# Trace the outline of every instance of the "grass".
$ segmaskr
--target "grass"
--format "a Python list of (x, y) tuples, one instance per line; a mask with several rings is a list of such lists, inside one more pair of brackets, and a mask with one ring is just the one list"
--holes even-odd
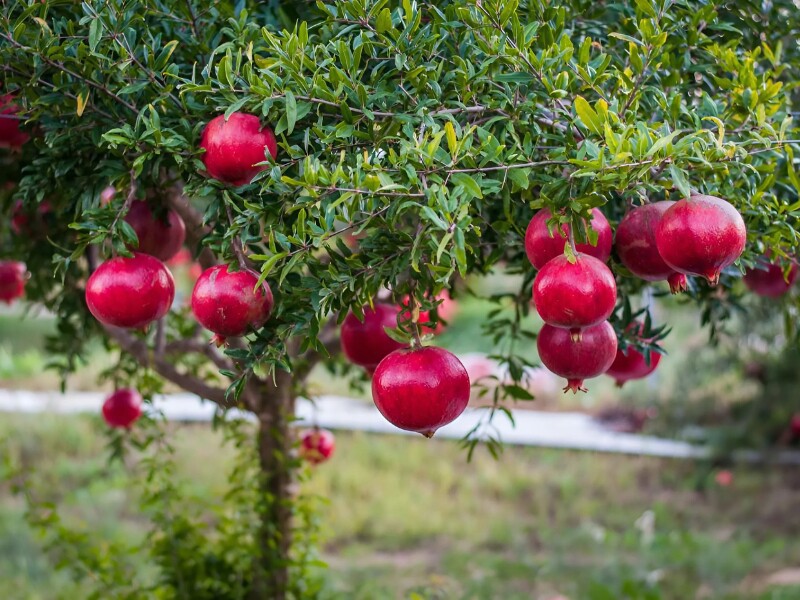
[[(734, 485), (698, 491), (696, 471), (691, 464), (651, 459), (509, 447), (498, 463), (482, 452), (469, 465), (457, 443), (339, 432), (335, 458), (314, 471), (307, 488), (330, 499), (321, 509), (324, 558), (328, 562), (327, 599), (409, 599), (415, 591), (423, 598), (550, 599), (561, 593), (571, 600), (615, 598), (689, 599), (800, 598), (800, 588), (764, 588), (765, 575), (800, 562), (800, 516), (795, 509), (800, 497), (800, 478), (791, 471), (736, 471)], [(59, 503), (70, 522), (106, 540), (142, 539), (147, 525), (137, 511), (128, 473), (118, 462), (108, 467), (104, 430), (96, 417), (6, 416), (0, 425), (4, 454), (34, 470), (41, 488), (58, 491)], [(0, 588), (7, 599), (79, 598), (81, 592), (53, 570), (22, 518), (24, 507), (7, 487), (0, 487)], [(225, 491), (224, 475), (232, 457), (207, 426), (174, 426), (179, 480), (187, 484), (192, 495), (214, 504)]]

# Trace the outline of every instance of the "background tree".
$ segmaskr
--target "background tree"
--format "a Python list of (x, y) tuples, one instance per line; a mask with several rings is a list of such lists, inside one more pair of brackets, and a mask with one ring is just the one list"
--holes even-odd
[[(791, 0), (770, 3), (654, 0), (625, 3), (465, 0), (442, 2), (367, 0), (312, 4), (269, 2), (2, 0), (0, 39), (3, 89), (19, 108), (0, 117), (20, 121), (33, 138), (19, 151), (4, 153), (1, 179), (15, 185), (4, 192), (3, 257), (24, 260), (30, 273), (26, 296), (56, 313), (59, 335), (49, 343), (64, 376), (80, 364), (88, 339), (99, 335), (122, 350), (109, 378), (152, 395), (164, 379), (219, 405), (220, 422), (243, 452), (230, 501), (246, 506), (239, 518), (223, 521), (209, 539), (179, 510), (167, 477), (156, 476), (145, 496), (154, 512), (153, 552), (164, 576), (156, 585), (162, 597), (276, 597), (311, 595), (302, 567), (310, 559), (300, 543), (292, 554), (292, 515), (303, 507), (292, 500), (293, 442), (288, 427), (308, 373), (319, 361), (334, 362), (338, 322), (381, 295), (412, 306), (393, 335), (407, 343), (417, 338), (419, 309), (437, 312), (434, 297), (468, 275), (500, 270), (522, 276), (519, 292), (491, 298), (514, 313), (491, 312), (486, 323), (514, 382), (523, 379), (525, 362), (516, 351), (537, 336), (523, 327), (535, 272), (524, 256), (523, 233), (536, 208), (551, 208), (555, 222), (570, 224), (577, 242), (596, 242), (584, 223), (595, 206), (615, 225), (632, 205), (702, 192), (728, 199), (745, 218), (749, 240), (740, 264), (750, 266), (769, 249), (774, 260), (792, 255), (797, 244), (798, 190), (793, 96), (800, 69), (798, 9)], [(135, 237), (123, 218), (137, 198), (178, 212), (186, 224), (187, 242), (205, 269), (222, 262), (256, 270), (271, 287), (275, 305), (268, 323), (217, 353), (186, 307), (177, 307), (145, 333), (100, 326), (83, 302), (87, 276), (112, 254), (125, 255)], [(233, 186), (208, 178), (202, 161), (201, 132), (210, 119), (239, 111), (256, 115), (277, 135), (277, 157), (248, 184)], [(731, 267), (716, 288), (692, 277), (685, 299), (700, 306), (713, 334), (741, 301), (740, 268)], [(619, 302), (612, 322), (623, 339), (649, 285), (614, 262)], [(98, 590), (126, 584), (125, 598), (146, 595), (106, 563)], [(244, 426), (224, 417), (232, 406), (253, 412), (259, 421), (255, 444)], [(143, 448), (169, 448), (154, 424), (129, 438)], [(529, 397), (513, 383), (496, 388), (494, 403)], [(10, 232), (15, 209), (29, 220), (22, 234)], [(247, 487), (256, 455), (258, 490)], [(118, 193), (106, 204), (101, 193), (110, 184)], [(348, 235), (358, 235), (357, 248), (344, 243)], [(257, 516), (257, 532), (250, 529), (247, 515)]]

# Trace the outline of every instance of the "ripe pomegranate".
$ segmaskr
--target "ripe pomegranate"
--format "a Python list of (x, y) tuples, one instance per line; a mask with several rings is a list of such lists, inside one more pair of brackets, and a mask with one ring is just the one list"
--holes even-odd
[[(607, 375), (615, 379), (617, 387), (622, 387), (626, 381), (644, 378), (654, 372), (660, 362), (661, 354), (654, 351), (650, 351), (650, 363), (648, 364), (643, 353), (631, 346), (624, 350), (618, 349), (613, 363), (606, 372)], [(629, 329), (638, 329), (640, 340), (643, 329), (643, 324), (638, 323), (629, 325)]]
[(223, 182), (238, 186), (248, 184), (255, 175), (268, 167), (256, 165), (265, 161), (265, 150), (269, 151), (274, 160), (277, 156), (277, 141), (271, 128), (261, 125), (260, 119), (254, 115), (234, 111), (226, 121), (223, 115), (216, 117), (207, 124), (203, 132), (200, 147), (206, 150), (202, 160), (210, 176)]
[(0, 148), (18, 149), (28, 141), (30, 136), (20, 129), (21, 120), (9, 117), (15, 117), (19, 112), (19, 108), (14, 102), (13, 95), (7, 94), (0, 96)]
[(316, 427), (301, 433), (300, 446), (299, 452), (301, 457), (310, 463), (315, 465), (327, 461), (334, 452), (335, 448), (335, 438), (333, 433), (328, 430)]
[(783, 267), (779, 264), (771, 261), (766, 256), (762, 261), (761, 268), (747, 269), (743, 279), (745, 284), (748, 289), (758, 295), (771, 298), (777, 298), (784, 295), (790, 289), (797, 277), (798, 272), (797, 264), (793, 262), (790, 267), (788, 274), (788, 279), (784, 277), (784, 272)]
[[(542, 269), (547, 262), (564, 253), (567, 242), (569, 228), (568, 224), (563, 224), (551, 234), (547, 226), (547, 220), (553, 216), (549, 208), (543, 208), (537, 212), (531, 220), (526, 230), (525, 237), (525, 249), (529, 260), (537, 270)], [(594, 257), (603, 262), (607, 261), (611, 253), (612, 241), (612, 232), (610, 224), (599, 209), (593, 208), (590, 226), (598, 233), (597, 246), (589, 244), (576, 244), (577, 251)]]
[(168, 269), (157, 259), (147, 254), (135, 253), (132, 257), (116, 257), (102, 263), (88, 279), (86, 289), (86, 302), (91, 313), (103, 324), (126, 328), (142, 328), (163, 317), (169, 310), (174, 299), (175, 289), (173, 278)]
[(136, 390), (130, 389), (120, 389), (111, 394), (105, 401), (102, 407), (103, 418), (109, 426), (116, 428), (128, 428), (142, 415), (142, 399), (140, 394)]
[(746, 239), (746, 229), (743, 219), (736, 209), (726, 201), (716, 197), (698, 194), (692, 194), (690, 198), (681, 200), (665, 211), (656, 229), (656, 242), (659, 253), (665, 262), (675, 270), (686, 275), (699, 275), (705, 277), (712, 286), (718, 283), (721, 270), (734, 263), (744, 250)]
[(790, 422), (790, 429), (791, 433), (794, 438), (800, 438), (800, 413), (792, 415)]
[(27, 277), (26, 265), (24, 263), (11, 261), (0, 261), (0, 301), (10, 304), (16, 299), (23, 296)]
[(403, 344), (394, 340), (385, 332), (385, 328), (395, 329), (398, 325), (399, 307), (383, 303), (374, 303), (374, 309), (366, 305), (362, 309), (364, 317), (363, 322), (351, 311), (346, 317), (342, 325), (340, 337), (342, 349), (345, 355), (352, 363), (373, 371), (385, 356), (396, 350), (403, 348)]
[(463, 413), (469, 401), (470, 393), (470, 383), (467, 371), (457, 357), (448, 351), (437, 347), (423, 347), (397, 350), (386, 356), (377, 367), (372, 380), (372, 394), (376, 407), (389, 422), (401, 429), (417, 432), (429, 438), (441, 427), (451, 422)]
[(540, 359), (544, 366), (553, 373), (567, 379), (567, 385), (563, 391), (571, 390), (575, 393), (588, 390), (582, 386), (585, 379), (596, 377), (606, 372), (614, 361), (617, 350), (617, 339), (612, 326), (607, 320), (583, 329), (581, 337), (577, 340), (565, 329), (545, 324), (540, 331), (536, 342)]
[(10, 227), (12, 231), (15, 235), (32, 235), (45, 229), (45, 222), (48, 217), (53, 211), (52, 205), (46, 200), (40, 203), (37, 207), (35, 212), (24, 205), (21, 200), (17, 200), (14, 204), (12, 211)]
[(253, 272), (245, 270), (231, 271), (227, 265), (217, 265), (204, 271), (195, 284), (191, 299), (191, 308), (195, 317), (202, 326), (216, 334), (213, 341), (219, 345), (225, 344), (225, 337), (239, 337), (263, 326), (268, 319), (273, 307), (273, 297), (270, 287), (266, 282), (256, 290), (258, 276)]
[(571, 329), (574, 336), (578, 334), (578, 330), (594, 325), (608, 318), (614, 310), (616, 299), (616, 283), (610, 270), (602, 261), (586, 254), (578, 253), (574, 264), (563, 254), (551, 260), (539, 271), (534, 282), (533, 298), (536, 309), (542, 319), (547, 323), (554, 326)]
[(174, 210), (168, 210), (164, 216), (166, 218), (157, 217), (146, 202), (137, 200), (132, 203), (125, 219), (136, 232), (138, 239), (138, 251), (155, 257), (163, 261), (169, 260), (179, 252), (185, 240), (186, 230), (183, 220)]
[(632, 210), (623, 218), (616, 230), (615, 245), (618, 257), (625, 267), (638, 277), (647, 281), (655, 281), (668, 280), (672, 294), (686, 290), (687, 282), (684, 274), (675, 272), (662, 258), (658, 251), (655, 236), (656, 228), (664, 212), (676, 203), (669, 201), (664, 201), (643, 205)]

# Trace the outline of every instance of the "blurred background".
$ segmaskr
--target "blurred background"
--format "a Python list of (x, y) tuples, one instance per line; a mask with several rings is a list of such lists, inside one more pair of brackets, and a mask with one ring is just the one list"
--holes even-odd
[[(559, 600), (800, 598), (800, 475), (796, 467), (767, 465), (774, 453), (793, 449), (800, 430), (800, 419), (792, 420), (797, 407), (800, 354), (786, 347), (774, 304), (754, 304), (747, 318), (736, 317), (711, 341), (697, 311), (670, 297), (656, 297), (650, 306), (655, 324), (673, 328), (662, 347), (668, 352), (652, 377), (617, 388), (608, 376), (588, 381), (588, 394), (561, 394), (562, 380), (538, 371), (529, 381), (536, 399), (506, 405), (515, 410), (585, 412), (609, 429), (689, 441), (710, 446), (710, 457), (698, 461), (507, 446), (496, 460), (480, 445), (469, 460), (459, 441), (336, 431), (337, 447), (332, 460), (310, 471), (301, 486), (317, 500), (319, 558), (331, 567), (322, 573), (325, 598), (486, 598)], [(109, 544), (145, 542), (147, 524), (138, 509), (136, 486), (131, 485), (133, 454), (122, 461), (108, 461), (114, 446), (99, 415), (1, 414), (0, 451), (8, 473), (21, 466), (44, 497), (58, 505), (62, 522)], [(26, 503), (16, 492), (14, 478), (3, 477), (0, 486), (0, 588), (3, 598), (82, 598), (81, 592), (64, 572), (57, 572), (53, 563), (69, 557), (47, 555), (37, 534), (25, 521)], [(58, 390), (58, 372), (47, 369), (46, 336), (57, 335), (53, 321), (36, 308), (20, 303), (0, 310), (0, 387), (9, 390)], [(225, 491), (224, 474), (234, 457), (212, 425), (170, 423), (175, 445), (175, 481), (189, 498), (211, 503)], [(479, 298), (519, 284), (515, 279), (502, 277), (469, 281), (473, 295), (456, 295), (454, 316), (435, 342), (463, 356), (474, 377), (492, 373), (496, 366), (486, 356), (495, 349), (483, 326), (493, 305)], [(370, 401), (365, 375), (318, 368), (313, 391)], [(66, 385), (67, 391), (98, 390), (97, 376), (116, 359), (98, 344)], [(757, 450), (765, 463), (742, 464), (732, 461), (733, 452), (745, 448)], [(190, 261), (171, 265), (187, 291), (196, 272)], [(525, 356), (536, 361), (534, 341)], [(526, 325), (535, 331), (539, 324), (532, 316)]]

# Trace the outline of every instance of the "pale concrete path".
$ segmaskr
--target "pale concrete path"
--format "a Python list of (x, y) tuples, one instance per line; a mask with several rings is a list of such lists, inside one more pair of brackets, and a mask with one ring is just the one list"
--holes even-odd
[[(581, 413), (554, 413), (523, 410), (513, 410), (516, 427), (503, 415), (496, 415), (491, 426), (493, 435), (502, 440), (505, 444), (606, 452), (674, 458), (701, 458), (708, 455), (704, 448), (683, 442), (635, 434), (614, 432), (603, 427), (588, 415)], [(385, 420), (371, 403), (338, 396), (321, 396), (314, 401), (304, 400), (298, 401), (299, 426), (317, 425), (333, 429), (375, 432), (384, 434), (419, 435), (397, 429)], [(32, 392), (0, 389), (0, 412), (37, 413), (99, 413), (105, 394), (93, 392), (69, 392), (64, 395), (57, 392)], [(167, 419), (178, 421), (210, 421), (214, 413), (215, 405), (190, 394), (175, 394), (156, 398), (151, 410), (162, 412)], [(436, 432), (436, 438), (460, 439), (487, 417), (486, 409), (468, 409), (460, 418)], [(800, 464), (800, 452), (780, 452), (769, 459), (784, 464)], [(759, 461), (762, 457), (756, 453), (744, 451), (737, 455), (737, 459), (747, 462)], [(244, 418), (253, 418), (249, 414), (232, 411), (234, 415)]]

